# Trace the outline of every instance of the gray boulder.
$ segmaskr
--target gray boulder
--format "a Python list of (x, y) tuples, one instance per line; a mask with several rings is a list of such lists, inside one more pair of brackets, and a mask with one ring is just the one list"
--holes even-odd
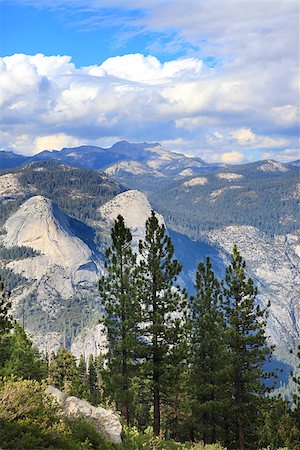
[(53, 386), (47, 386), (46, 393), (54, 398), (61, 407), (64, 415), (70, 418), (82, 418), (93, 425), (98, 432), (108, 441), (115, 443), (121, 443), (121, 434), (122, 428), (119, 416), (111, 410), (107, 410), (99, 406), (95, 407), (86, 401), (73, 396), (69, 396)]

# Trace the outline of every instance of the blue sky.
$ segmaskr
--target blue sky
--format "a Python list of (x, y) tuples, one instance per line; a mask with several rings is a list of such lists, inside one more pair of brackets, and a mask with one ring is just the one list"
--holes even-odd
[(82, 144), (109, 145), (118, 140), (161, 142), (166, 149), (200, 156), (210, 161), (238, 162), (269, 158), (285, 161), (299, 158), (299, 39), (299, 3), (295, 0), (223, 1), (175, 0), (32, 0), (0, 1), (1, 34), (0, 39), (0, 87), (2, 91), (0, 149), (32, 154), (42, 150)]

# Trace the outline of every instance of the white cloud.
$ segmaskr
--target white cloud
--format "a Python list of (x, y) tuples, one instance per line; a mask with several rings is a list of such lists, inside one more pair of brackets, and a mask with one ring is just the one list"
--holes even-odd
[(276, 160), (280, 159), (280, 161), (284, 162), (288, 162), (300, 159), (300, 152), (299, 147), (297, 148), (291, 148), (285, 149), (278, 154), (278, 152), (271, 151), (264, 152), (262, 156), (262, 159), (271, 159)]
[(242, 161), (244, 156), (243, 153), (236, 151), (232, 151), (230, 152), (225, 152), (222, 154), (221, 155), (221, 159), (220, 157), (221, 162), (226, 163), (230, 163), (228, 164), (240, 162)]
[[(58, 148), (86, 143), (111, 142), (115, 136), (132, 141), (147, 140), (165, 142), (169, 149), (174, 142), (173, 149), (206, 156), (209, 160), (227, 158), (237, 161), (244, 150), (294, 148), (296, 139), (290, 132), (296, 113), (294, 86), (294, 75), (281, 71), (276, 76), (276, 83), (253, 70), (235, 70), (235, 74), (204, 69), (202, 61), (194, 58), (179, 59), (162, 64), (157, 58), (139, 54), (110, 58), (99, 66), (76, 68), (68, 56), (45, 56), (41, 54), (31, 56), (22, 54), (5, 57), (0, 60), (1, 124), (1, 148), (32, 153), (48, 148)], [(273, 88), (284, 79), (285, 87), (284, 93), (275, 96)]]
[(139, 54), (131, 54), (109, 58), (98, 67), (92, 66), (86, 70), (97, 76), (103, 76), (107, 75), (122, 79), (139, 83), (157, 84), (170, 82), (168, 81), (182, 78), (186, 79), (193, 78), (197, 78), (202, 75), (203, 69), (203, 62), (194, 58), (187, 58), (166, 62), (162, 64), (160, 62), (156, 57), (150, 55), (145, 57), (144, 55), (137, 53)]
[(86, 143), (81, 140), (68, 136), (62, 133), (51, 135), (39, 136), (35, 139), (34, 144), (34, 153), (42, 151), (46, 149), (48, 150), (59, 149), (66, 147), (72, 147), (81, 145)]

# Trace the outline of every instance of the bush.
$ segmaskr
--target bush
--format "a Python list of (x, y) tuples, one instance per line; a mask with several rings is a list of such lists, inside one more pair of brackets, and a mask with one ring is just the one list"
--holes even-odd
[(28, 380), (13, 380), (3, 381), (0, 390), (0, 446), (8, 450), (41, 450), (45, 449), (66, 450), (108, 450), (113, 448), (110, 444), (106, 444), (101, 437), (92, 426), (80, 419), (72, 421), (62, 418), (59, 408), (45, 395), (45, 386), (36, 381)]
[(123, 439), (123, 443), (118, 446), (118, 450), (143, 450), (141, 449), (150, 450), (226, 450), (218, 444), (210, 445), (205, 446), (200, 443), (181, 443), (174, 441), (167, 441), (159, 437), (154, 437), (152, 433), (152, 429), (148, 428), (144, 433), (140, 433), (136, 428), (130, 428), (124, 427)]

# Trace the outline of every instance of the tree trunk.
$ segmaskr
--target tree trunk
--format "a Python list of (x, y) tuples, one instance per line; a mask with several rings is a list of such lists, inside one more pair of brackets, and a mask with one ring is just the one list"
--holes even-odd
[(243, 421), (241, 415), (241, 414), (239, 411), (238, 420), (239, 438), (239, 450), (244, 450), (244, 428)]
[[(153, 428), (153, 432), (155, 436), (159, 436), (160, 432), (160, 392), (158, 384), (159, 376), (157, 377), (154, 371), (154, 399), (154, 417)], [(156, 378), (157, 381), (155, 381)]]
[(153, 310), (153, 370), (153, 405), (154, 409), (153, 432), (155, 436), (159, 436), (160, 432), (160, 365), (161, 363), (159, 355), (158, 340), (157, 333), (155, 329), (157, 325), (157, 315), (156, 292), (156, 281), (154, 277), (153, 282), (152, 300)]

